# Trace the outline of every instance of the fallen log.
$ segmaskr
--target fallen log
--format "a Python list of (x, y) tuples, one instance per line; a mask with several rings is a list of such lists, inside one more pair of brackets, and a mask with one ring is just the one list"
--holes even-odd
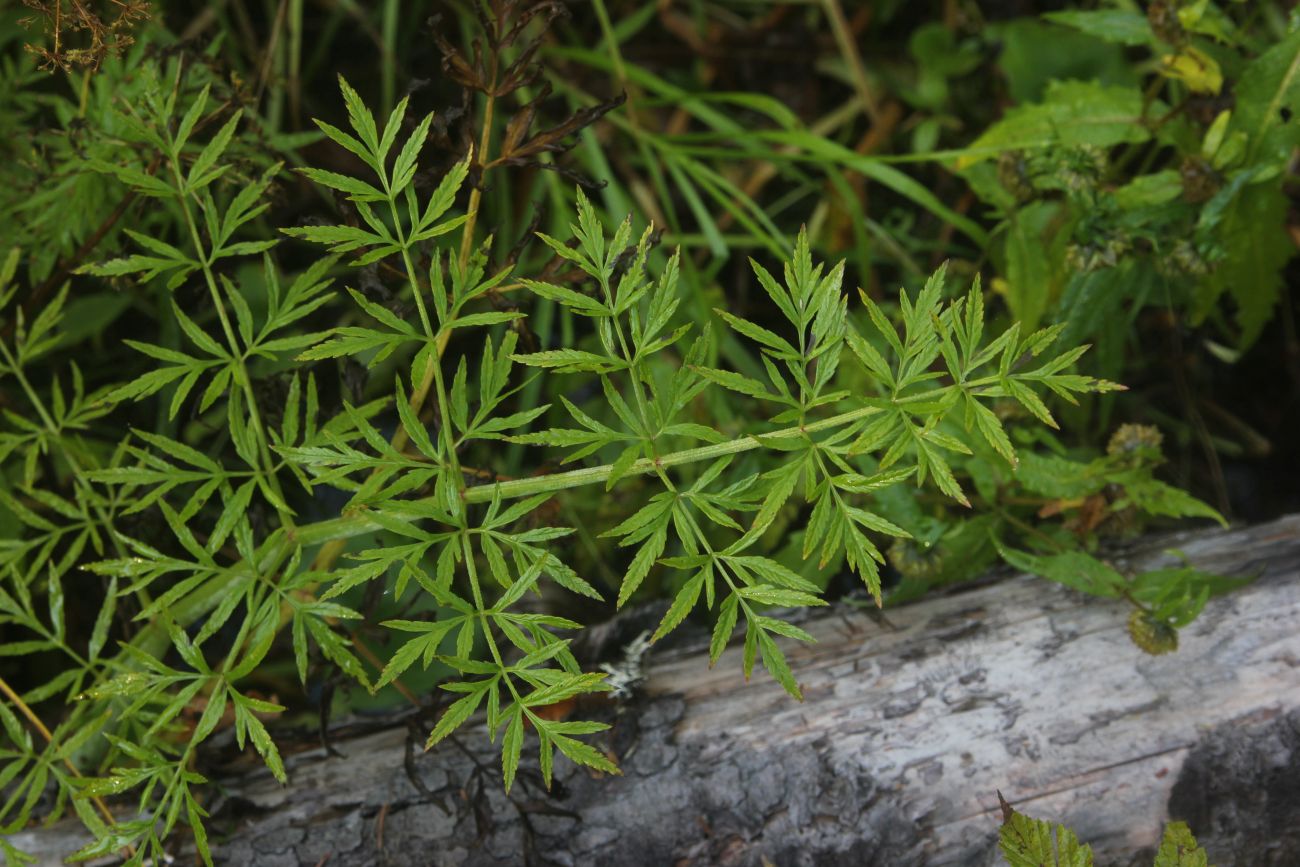
[[(1300, 515), (1229, 532), (1200, 530), (1142, 543), (1111, 560), (1124, 569), (1169, 565), (1175, 547), (1201, 569), (1259, 577), (1249, 586), (1212, 601), (1172, 655), (1149, 657), (1127, 640), (1125, 607), (1026, 576), (1007, 577), (886, 611), (886, 621), (842, 604), (800, 621), (818, 644), (787, 648), (806, 701), (797, 704), (764, 675), (744, 684), (735, 646), (710, 670), (697, 640), (650, 654), (643, 693), (615, 711), (607, 747), (620, 760), (623, 776), (601, 779), (558, 759), (555, 788), (548, 794), (527, 759), (510, 797), (501, 792), (498, 754), (477, 729), (427, 754), (421, 750), (428, 723), (415, 718), (359, 733), (353, 725), (334, 732), (338, 756), (317, 748), (288, 757), (290, 786), (277, 785), (264, 770), (224, 769), (213, 840), (220, 863), (263, 865), (620, 865), (996, 865), (997, 790), (1024, 813), (1070, 824), (1105, 863), (1146, 865), (1166, 819), (1187, 818), (1219, 867), (1300, 864)], [(18, 834), (11, 841), (55, 863), (79, 842), (56, 829)]]

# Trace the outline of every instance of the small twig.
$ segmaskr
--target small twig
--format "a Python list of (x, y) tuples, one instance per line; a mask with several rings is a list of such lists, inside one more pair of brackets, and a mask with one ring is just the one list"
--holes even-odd
[(855, 40), (843, 13), (839, 0), (823, 0), (823, 6), (839, 49), (849, 69), (855, 89), (862, 103), (864, 110), (874, 125), (879, 123), (880, 115), (878, 103), (870, 84)]
[[(29, 706), (8, 684), (4, 679), (0, 676), (0, 690), (18, 709), (23, 714), (49, 745), (53, 743), (53, 737), (51, 732)], [(112, 825), (116, 823), (115, 818), (99, 796), (92, 795), (90, 799), (108, 823)], [(63, 763), (74, 777), (81, 778), (81, 774), (69, 757), (64, 757)], [(122, 847), (128, 858), (135, 856), (135, 849), (128, 844)]]
[(254, 105), (259, 103), (271, 76), (271, 69), (279, 41), (287, 7), (287, 0), (280, 0), (265, 50), (254, 94)]
[[(381, 675), (385, 666), (383, 661), (377, 655), (355, 632), (352, 636), (352, 640), (360, 656), (373, 666)], [(420, 699), (398, 678), (393, 679), (390, 683), (407, 701), (417, 708), (421, 707)]]
[(384, 802), (381, 806), (376, 819), (376, 847), (381, 853), (384, 849), (384, 834), (385, 820), (390, 806), (388, 802)]

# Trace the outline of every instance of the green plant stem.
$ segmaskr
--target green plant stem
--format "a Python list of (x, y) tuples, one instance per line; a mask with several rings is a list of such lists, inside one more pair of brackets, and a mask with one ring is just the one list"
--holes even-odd
[(1017, 517), (1004, 507), (996, 503), (987, 502), (976, 498), (975, 502), (978, 504), (982, 502), (1009, 523), (1026, 533), (1042, 540), (1057, 553), (1061, 553), (1067, 550), (1063, 544), (1040, 530)]
[[(436, 357), (429, 360), (421, 382), (421, 387), (412, 397), (412, 409), (417, 416), (425, 400), (431, 383), (434, 387), (441, 423), (440, 428), (449, 464), (455, 478), (461, 479), (454, 435), (447, 421), (450, 417), (449, 406), (441, 369), (441, 357), (448, 342), (449, 332), (441, 329), (435, 333), (420, 292), (419, 284), (395, 202), (390, 193), (389, 201), (402, 250), (402, 256), (422, 325), (428, 338), (436, 347)], [(400, 449), (408, 438), (395, 435), (392, 441), (394, 448)], [(463, 479), (457, 483), (463, 488)]]
[(718, 575), (720, 575), (733, 593), (737, 594), (738, 605), (748, 619), (753, 618), (754, 612), (750, 604), (744, 597), (739, 595), (739, 586), (729, 573), (733, 567), (726, 564), (719, 556), (693, 514), (686, 510), (683, 511), (686, 522), (699, 543), (709, 555)]
[[(718, 573), (734, 593), (739, 589), (732, 577), (728, 573), (731, 567), (724, 568), (724, 564), (696, 519), (689, 509), (683, 508), (680, 513), (686, 525), (698, 542), (709, 556)], [(656, 472), (668, 491), (670, 491), (680, 504), (684, 499), (669, 475), (663, 471), (663, 466), (657, 466)], [(738, 602), (745, 612), (747, 617), (751, 614), (752, 610), (744, 598), (739, 596)]]
[[(802, 426), (797, 425), (758, 437), (749, 436), (711, 445), (674, 452), (651, 459), (642, 458), (631, 464), (625, 475), (647, 474), (665, 468), (714, 459), (763, 447), (765, 440), (795, 439), (808, 434), (843, 426), (881, 411), (878, 407), (863, 407)], [(468, 504), (491, 502), (494, 498), (513, 499), (606, 482), (614, 470), (611, 464), (542, 476), (519, 479), (466, 488), (462, 499)], [(381, 529), (381, 525), (368, 519), (363, 513), (298, 526), (291, 535), (299, 544), (312, 545)]]
[[(170, 618), (183, 627), (190, 626), (219, 605), (223, 598), (232, 577), (231, 573), (225, 572), (215, 575), (178, 601), (167, 610)], [(268, 574), (279, 568), (295, 549), (297, 544), (295, 531), (279, 530), (263, 543), (264, 552), (253, 567), (255, 577)], [(161, 619), (155, 619), (132, 639), (131, 645), (156, 658), (161, 658), (171, 641), (168, 631)]]
[(391, 112), (396, 100), (396, 67), (397, 59), (396, 42), (400, 1), (396, 0), (385, 0), (382, 11), (381, 24), (382, 52), (382, 107), (385, 115)]
[(472, 597), (487, 645), (495, 663), (501, 670), (502, 678), (517, 702), (520, 698), (506, 671), (506, 666), (491, 630), (491, 624), (488, 611), (477, 576), (474, 553), (468, 533), (461, 533), (462, 545)]
[(24, 392), (35, 409), (42, 422), (51, 433), (57, 434), (58, 428), (48, 413), (42, 402), (14, 356), (10, 352), (6, 344), (0, 340), (0, 354), (3, 354), (5, 362), (19, 382)]
[[(880, 411), (877, 407), (863, 407), (806, 425), (789, 427), (760, 437), (749, 436), (707, 446), (683, 450), (652, 459), (640, 459), (630, 466), (627, 475), (658, 472), (669, 467), (714, 459), (763, 447), (764, 441), (790, 439), (852, 423)], [(286, 529), (281, 538), (264, 542), (267, 549), (257, 565), (259, 574), (276, 569), (297, 546), (326, 545), (326, 549), (342, 549), (343, 540), (383, 528), (362, 512)], [(521, 479), (462, 489), (465, 504), (486, 503), (497, 497), (503, 500), (559, 491), (607, 481), (613, 469), (611, 464), (539, 477)], [(181, 626), (189, 626), (220, 603), (226, 582), (216, 579), (229, 576), (215, 577), (182, 599), (170, 611), (173, 618)], [(165, 629), (153, 622), (131, 641), (136, 647), (158, 657), (165, 649), (169, 638)]]
[(294, 522), (275, 472), (275, 464), (270, 452), (268, 440), (246, 365), (204, 248), (198, 228), (185, 193), (185, 182), (176, 159), (172, 158), (171, 163), (172, 173), (177, 186), (181, 208), (213, 302), (236, 368), (237, 379), (247, 402), (252, 426), (258, 444), (259, 456), (264, 466), (269, 488), (280, 502), (274, 505), (284, 526), (293, 528)]
[(450, 403), (442, 374), (440, 357), (429, 360), (429, 366), (433, 373), (434, 386), (439, 415), (439, 427), (447, 454), (446, 458), (454, 481), (463, 498), (465, 491), (465, 482), (460, 468), (455, 439), (451, 424)]
[[(655, 453), (655, 432), (651, 428), (647, 400), (643, 392), (640, 367), (638, 363), (638, 354), (633, 353), (626, 338), (619, 316), (613, 316), (612, 324), (622, 355), (628, 366), (629, 377), (639, 416), (650, 455)], [(616, 302), (607, 277), (602, 273), (600, 284), (607, 303), (611, 310), (616, 309)]]

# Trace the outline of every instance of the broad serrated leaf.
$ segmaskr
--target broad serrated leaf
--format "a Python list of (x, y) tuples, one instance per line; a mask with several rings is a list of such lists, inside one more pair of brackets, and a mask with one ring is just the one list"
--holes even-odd
[(1080, 843), (1072, 831), (1060, 825), (1054, 827), (1048, 822), (1032, 819), (1014, 811), (998, 793), (1002, 805), (1004, 820), (999, 832), (999, 848), (1011, 867), (1093, 867), (1093, 857), (1090, 847)]
[(1160, 846), (1153, 867), (1208, 867), (1208, 854), (1197, 843), (1185, 822), (1171, 822), (1165, 828)]

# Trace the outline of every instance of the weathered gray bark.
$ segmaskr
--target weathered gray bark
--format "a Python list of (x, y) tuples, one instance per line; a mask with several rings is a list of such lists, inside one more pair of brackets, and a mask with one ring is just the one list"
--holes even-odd
[[(263, 771), (224, 771), (225, 806), (215, 819), (230, 835), (214, 839), (222, 863), (267, 865), (658, 865), (971, 865), (995, 864), (996, 789), (1029, 814), (1066, 822), (1095, 847), (1102, 863), (1140, 864), (1170, 815), (1189, 819), (1219, 866), (1300, 864), (1300, 539), (1300, 515), (1232, 532), (1199, 531), (1141, 546), (1127, 558), (1131, 567), (1156, 565), (1176, 546), (1204, 569), (1260, 576), (1251, 586), (1211, 602), (1174, 655), (1148, 657), (1128, 642), (1124, 606), (1084, 597), (1041, 580), (1017, 577), (887, 611), (888, 626), (846, 606), (803, 621), (819, 643), (788, 650), (807, 701), (795, 703), (764, 675), (744, 685), (736, 647), (710, 670), (696, 645), (650, 655), (646, 693), (617, 717), (608, 745), (623, 766), (624, 776), (603, 780), (557, 760), (557, 788), (548, 796), (526, 774), (508, 800), (495, 773), (497, 755), (478, 731), (426, 755), (416, 747), (407, 764), (408, 730), (398, 725), (339, 740), (340, 758), (313, 751), (288, 758), (291, 785), (282, 789)], [(53, 830), (13, 841), (49, 852), (72, 844)]]

